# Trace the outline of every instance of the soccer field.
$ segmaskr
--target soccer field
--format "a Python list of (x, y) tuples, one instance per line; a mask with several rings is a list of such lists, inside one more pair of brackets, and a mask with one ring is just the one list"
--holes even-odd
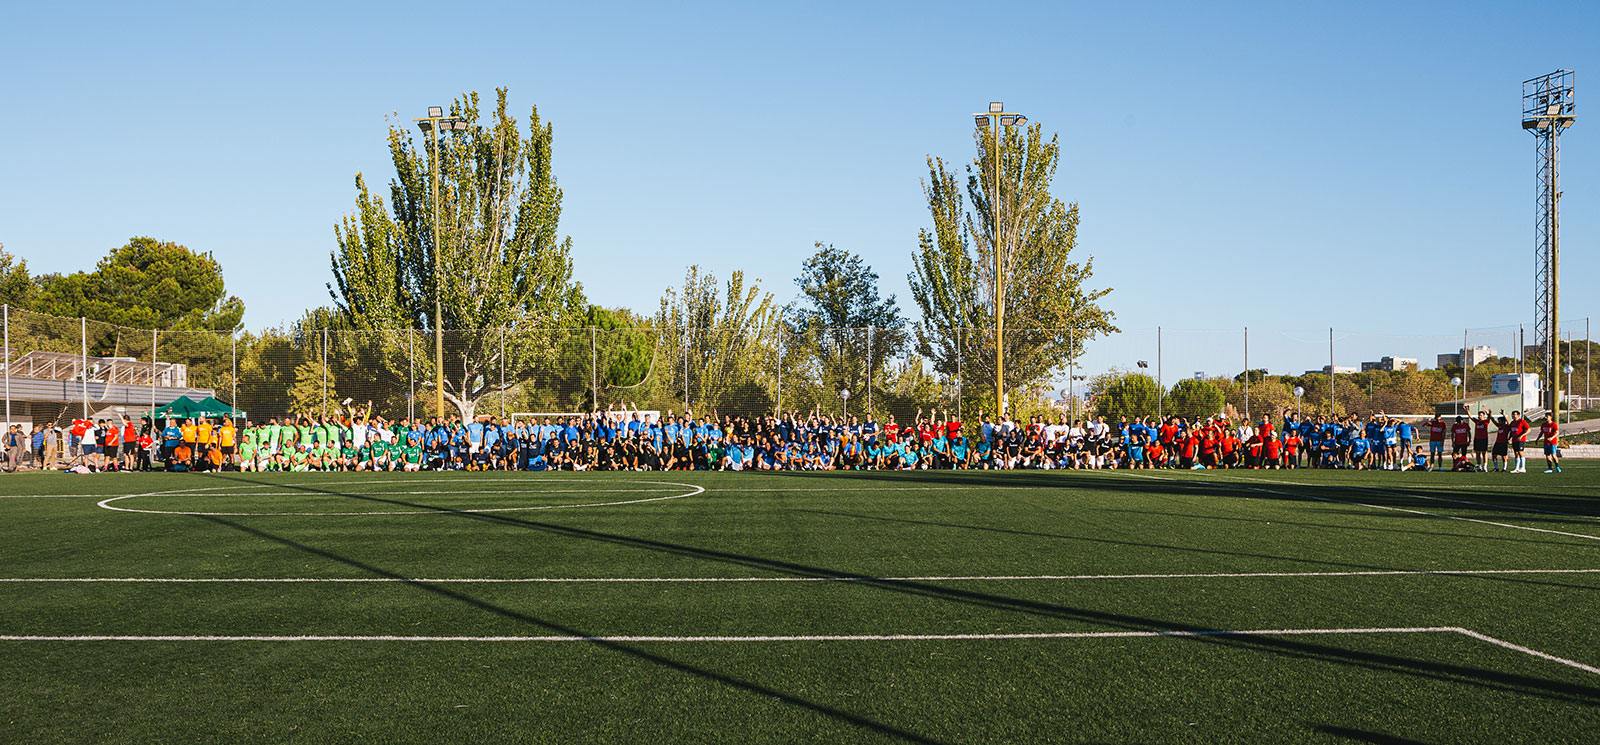
[(1065, 472), (241, 474), (15, 475), (0, 482), (0, 689), (6, 742), (820, 742), (1118, 742), (1594, 743), (1600, 727), (1600, 463), (1574, 462), (1560, 475), (1322, 472)]

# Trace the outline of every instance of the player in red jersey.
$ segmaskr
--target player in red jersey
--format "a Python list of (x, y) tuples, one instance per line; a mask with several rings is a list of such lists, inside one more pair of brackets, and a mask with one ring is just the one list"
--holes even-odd
[(1463, 417), (1458, 415), (1451, 427), (1453, 450), (1453, 456), (1467, 456), (1469, 452), (1469, 444), (1472, 431), (1472, 424)]
[(1539, 432), (1539, 440), (1543, 441), (1547, 467), (1544, 473), (1560, 473), (1559, 426), (1554, 416), (1550, 416), (1541, 424)]
[(1524, 452), (1529, 424), (1520, 411), (1513, 411), (1511, 420), (1510, 433), (1511, 448), (1514, 454), (1516, 463), (1513, 473), (1526, 473)]
[(1444, 451), (1444, 443), (1447, 427), (1441, 416), (1436, 413), (1435, 417), (1428, 422), (1429, 442), (1429, 453), (1431, 457), (1434, 469), (1441, 468)]
[(1489, 427), (1491, 422), (1487, 410), (1480, 409), (1478, 416), (1472, 420), (1473, 428), (1473, 457), (1476, 464), (1481, 468), (1487, 468), (1489, 444)]

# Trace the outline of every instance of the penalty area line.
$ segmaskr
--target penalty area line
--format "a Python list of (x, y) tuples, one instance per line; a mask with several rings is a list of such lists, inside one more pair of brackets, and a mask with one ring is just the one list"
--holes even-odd
[(1312, 578), (1414, 576), (1466, 576), (1600, 574), (1600, 568), (1564, 568), (1555, 569), (1370, 570), (1350, 571), (1262, 572), (1040, 575), (816, 576), (720, 577), (523, 577), (497, 578), (315, 577), (214, 577), (210, 578), (114, 577), (70, 577), (0, 578), (0, 583), (78, 583), (269, 584), (320, 583), (343, 584), (385, 583), (426, 584), (541, 584), (764, 583), (822, 582), (845, 583), (1063, 581), (1197, 579)]
[(705, 636), (595, 635), (497, 636), (320, 635), (0, 635), (0, 641), (27, 642), (249, 642), (470, 643), (723, 643), (971, 641), (1097, 639), (1150, 638), (1265, 637), (1285, 636), (1453, 633), (1599, 676), (1600, 668), (1460, 627), (1437, 626), (1356, 628), (1163, 631), (1054, 632), (967, 634), (904, 634)]

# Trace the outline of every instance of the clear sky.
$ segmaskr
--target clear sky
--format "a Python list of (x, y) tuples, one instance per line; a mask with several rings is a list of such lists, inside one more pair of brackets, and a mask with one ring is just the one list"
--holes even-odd
[(1511, 329), (1533, 320), (1535, 144), (1519, 127), (1520, 81), (1561, 67), (1578, 71), (1578, 122), (1563, 140), (1564, 315), (1571, 320), (1595, 313), (1600, 207), (1600, 114), (1589, 116), (1587, 76), (1600, 73), (1600, 3), (1550, 2), (1535, 16), (1515, 3), (1014, 3), (858, 2), (795, 3), (13, 3), (0, 14), (3, 163), (0, 181), (0, 241), (38, 272), (83, 270), (132, 235), (150, 235), (216, 254), (252, 328), (281, 324), (326, 301), (334, 224), (353, 207), (355, 173), (386, 185), (385, 116), (415, 117), (463, 92), (509, 85), (515, 110), (534, 105), (555, 124), (555, 171), (566, 194), (562, 231), (574, 237), (576, 273), (593, 302), (648, 312), (692, 262), (720, 273), (742, 268), (787, 302), (801, 262), (819, 239), (864, 255), (912, 316), (905, 278), (918, 229), (930, 224), (919, 186), (926, 155), (971, 159), (971, 113), (998, 99), (1060, 135), (1064, 152), (1055, 193), (1083, 208), (1079, 247), (1127, 334), (1091, 349), (1090, 368), (1155, 360), (1154, 327), (1164, 326), (1166, 378), (1242, 369), (1242, 326), (1252, 326), (1252, 365), (1293, 373), (1327, 362), (1327, 327), (1337, 327), (1339, 365), (1390, 354), (1424, 358), (1459, 347), (1463, 328), (1480, 328), (1472, 340), (1510, 349)]

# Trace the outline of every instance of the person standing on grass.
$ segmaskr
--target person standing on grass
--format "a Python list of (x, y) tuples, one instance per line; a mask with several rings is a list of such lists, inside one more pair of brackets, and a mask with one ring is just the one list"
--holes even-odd
[(1428, 422), (1429, 448), (1429, 453), (1432, 459), (1433, 468), (1437, 469), (1443, 467), (1444, 443), (1447, 427), (1440, 414), (1436, 413), (1434, 417)]
[(1544, 450), (1547, 466), (1545, 473), (1561, 473), (1560, 460), (1558, 424), (1554, 415), (1546, 418), (1540, 427), (1538, 439), (1543, 442)]
[(1474, 428), (1473, 435), (1473, 460), (1482, 469), (1487, 470), (1488, 465), (1489, 435), (1490, 418), (1486, 409), (1480, 409), (1478, 415), (1473, 421)]
[(122, 425), (122, 466), (124, 470), (132, 471), (137, 468), (138, 436), (140, 432), (130, 418), (124, 415)]
[(1466, 421), (1465, 417), (1457, 415), (1451, 429), (1453, 447), (1452, 456), (1468, 456), (1469, 450), (1469, 444), (1472, 432), (1472, 424)]
[(1526, 445), (1527, 433), (1529, 429), (1529, 424), (1520, 411), (1514, 411), (1511, 418), (1510, 435), (1511, 449), (1515, 458), (1516, 466), (1512, 473), (1526, 473), (1524, 450)]

